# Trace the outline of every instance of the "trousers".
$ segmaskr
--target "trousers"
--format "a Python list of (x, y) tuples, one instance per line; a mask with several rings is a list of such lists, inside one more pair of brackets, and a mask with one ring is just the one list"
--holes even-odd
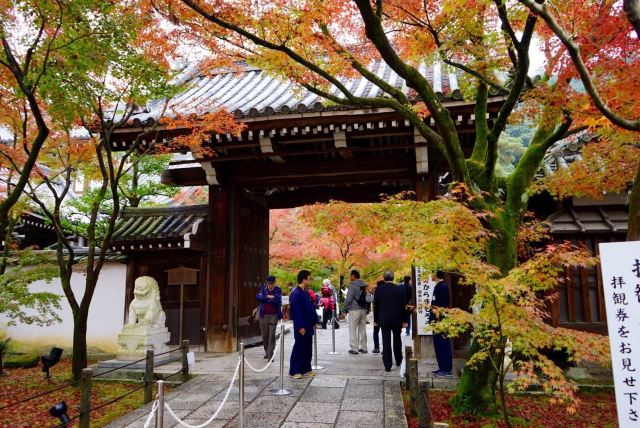
[(360, 349), (367, 350), (366, 325), (366, 311), (361, 309), (359, 310), (353, 310), (349, 311), (349, 339), (350, 349), (353, 351), (357, 351)]
[(376, 325), (374, 325), (373, 331), (373, 335), (374, 349), (378, 349), (380, 348), (379, 343), (379, 339), (380, 327)]
[(434, 334), (433, 337), (434, 348), (439, 369), (445, 372), (452, 372), (452, 356), (451, 343), (449, 338), (447, 338), (442, 334)]
[(331, 322), (333, 317), (333, 311), (330, 309), (324, 308), (323, 311), (323, 318), (322, 327), (324, 330), (327, 326), (327, 322)]
[[(382, 346), (383, 344), (382, 357), (385, 369), (390, 369), (392, 365), (392, 352), (395, 359), (396, 365), (399, 367), (403, 359), (402, 351), (401, 326), (393, 327), (389, 327), (381, 326), (382, 334)], [(393, 347), (391, 341), (391, 336), (393, 333)]]
[(262, 337), (262, 341), (266, 356), (269, 358), (273, 356), (276, 341), (275, 337), (276, 329), (278, 321), (277, 315), (273, 314), (274, 315), (264, 315), (260, 320), (260, 326)]
[(300, 335), (298, 331), (294, 331), (294, 345), (291, 353), (289, 375), (304, 374), (312, 371), (311, 366), (313, 339), (313, 334), (307, 330), (305, 335)]

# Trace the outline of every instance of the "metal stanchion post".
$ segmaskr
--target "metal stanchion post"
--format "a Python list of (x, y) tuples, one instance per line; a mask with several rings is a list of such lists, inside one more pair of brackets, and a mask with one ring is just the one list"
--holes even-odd
[(334, 315), (332, 318), (331, 326), (332, 324), (332, 351), (327, 353), (329, 355), (340, 355), (340, 353), (335, 351), (335, 324), (337, 321), (337, 320)]
[(164, 381), (158, 379), (157, 384), (158, 404), (156, 416), (156, 428), (163, 428), (164, 408)]
[(318, 353), (317, 340), (318, 335), (317, 334), (317, 328), (316, 330), (314, 326), (314, 351), (313, 349), (314, 357), (314, 364), (312, 367), (313, 370), (321, 370), (325, 368), (326, 367), (320, 366), (318, 364), (317, 357)]
[(244, 384), (245, 368), (244, 343), (241, 342), (239, 346), (240, 348), (240, 357), (239, 380), (239, 427), (244, 428)]
[(280, 345), (280, 373), (279, 388), (269, 391), (274, 395), (289, 395), (294, 391), (284, 388), (284, 334), (285, 330), (284, 323), (281, 324)]

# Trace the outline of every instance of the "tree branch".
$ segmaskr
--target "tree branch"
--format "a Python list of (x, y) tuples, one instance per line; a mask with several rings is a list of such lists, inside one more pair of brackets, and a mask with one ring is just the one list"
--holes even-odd
[(596, 107), (604, 116), (614, 124), (624, 129), (634, 131), (640, 131), (640, 119), (626, 119), (612, 111), (600, 95), (582, 58), (579, 47), (573, 40), (571, 36), (562, 28), (549, 11), (545, 4), (536, 3), (536, 0), (518, 0), (523, 4), (528, 7), (530, 11), (540, 16), (560, 40), (567, 50), (580, 77), (588, 94)]
[(444, 155), (448, 162), (452, 175), (456, 180), (470, 184), (471, 182), (469, 174), (459, 142), (456, 128), (449, 112), (438, 99), (431, 85), (425, 77), (416, 69), (402, 60), (398, 55), (385, 33), (382, 23), (373, 11), (369, 0), (354, 0), (359, 10), (365, 26), (367, 38), (372, 42), (384, 60), (399, 76), (404, 78), (407, 86), (413, 88), (421, 96), (440, 132), (444, 145)]
[(486, 84), (482, 81), (478, 83), (475, 108), (474, 110), (476, 137), (471, 159), (472, 161), (484, 164), (487, 154), (487, 141), (488, 127), (486, 115), (487, 111), (488, 89)]
[(485, 175), (487, 182), (491, 182), (495, 176), (495, 167), (498, 156), (498, 141), (501, 134), (506, 126), (508, 118), (520, 99), (521, 94), (526, 82), (530, 62), (529, 59), (529, 48), (536, 24), (537, 18), (533, 13), (529, 13), (525, 25), (521, 41), (517, 44), (518, 60), (518, 66), (515, 79), (505, 102), (501, 107), (497, 118), (490, 132), (487, 136), (487, 156), (485, 162)]

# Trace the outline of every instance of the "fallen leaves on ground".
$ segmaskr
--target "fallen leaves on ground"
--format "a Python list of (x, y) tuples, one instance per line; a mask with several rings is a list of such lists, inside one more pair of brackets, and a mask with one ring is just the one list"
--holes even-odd
[[(512, 423), (516, 426), (554, 428), (614, 428), (618, 426), (616, 412), (615, 395), (611, 392), (600, 392), (598, 393), (580, 393), (576, 395), (580, 402), (574, 406), (576, 412), (567, 412), (566, 407), (552, 403), (548, 396), (536, 395), (507, 395), (507, 404), (513, 418)], [(449, 400), (455, 393), (451, 391), (431, 390), (429, 396), (429, 405), (432, 416), (432, 421), (449, 423), (450, 427), (463, 428), (482, 428), (497, 427), (502, 428), (506, 426), (500, 415), (494, 418), (473, 416), (474, 415), (452, 415), (452, 409)], [(408, 417), (409, 428), (417, 428), (417, 419)], [(405, 411), (407, 408), (408, 393), (405, 393)]]
[[(2, 410), (0, 410), (0, 427), (54, 427), (61, 422), (49, 414), (49, 409), (61, 401), (65, 401), (68, 407), (68, 417), (73, 418), (78, 416), (81, 391), (78, 382), (57, 391)], [(70, 360), (63, 360), (51, 369), (52, 379), (50, 383), (45, 380), (40, 366), (27, 369), (4, 369), (5, 375), (0, 377), (0, 407), (16, 402), (43, 392), (52, 390), (72, 382)], [(91, 412), (91, 427), (101, 427), (139, 407), (143, 404), (143, 388), (119, 401)], [(142, 385), (141, 382), (129, 382), (99, 381), (95, 380), (92, 384), (91, 399), (91, 407), (93, 408), (125, 394)], [(78, 421), (76, 418), (70, 426), (77, 426)]]

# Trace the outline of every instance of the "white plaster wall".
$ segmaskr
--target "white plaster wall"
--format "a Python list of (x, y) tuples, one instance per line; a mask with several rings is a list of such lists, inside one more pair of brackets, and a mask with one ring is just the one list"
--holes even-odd
[[(126, 265), (118, 262), (106, 262), (102, 270), (93, 297), (89, 312), (87, 338), (87, 342), (90, 352), (99, 350), (104, 352), (115, 353), (117, 346), (117, 336), (122, 329), (124, 308), (126, 273)], [(0, 326), (16, 344), (37, 350), (55, 345), (64, 348), (66, 352), (71, 349), (73, 334), (73, 318), (71, 310), (62, 290), (59, 278), (49, 283), (38, 281), (31, 284), (31, 291), (49, 291), (62, 296), (61, 303), (62, 310), (58, 311), (62, 322), (46, 327), (20, 324), (15, 326), (5, 327), (6, 319), (0, 313)], [(85, 276), (80, 273), (73, 273), (72, 278), (72, 288), (79, 301), (84, 293)]]

